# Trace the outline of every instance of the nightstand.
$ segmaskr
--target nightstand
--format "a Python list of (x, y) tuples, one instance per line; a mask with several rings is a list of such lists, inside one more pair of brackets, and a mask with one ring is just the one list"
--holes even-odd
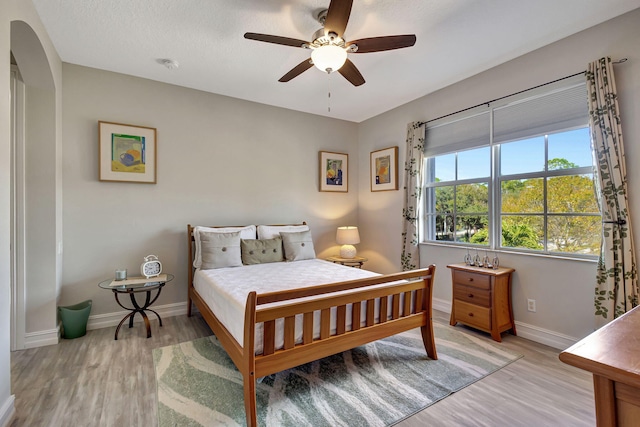
[(511, 302), (511, 279), (514, 269), (501, 267), (497, 269), (493, 269), (469, 266), (465, 264), (452, 264), (447, 266), (452, 271), (452, 305), (450, 321), (450, 325), (454, 326), (459, 322), (483, 331), (489, 332), (495, 341), (501, 342), (500, 333), (509, 330), (516, 336), (516, 331)]
[(338, 256), (333, 256), (326, 258), (326, 260), (334, 263), (338, 263), (344, 265), (358, 268), (362, 268), (362, 266), (368, 259), (364, 257), (357, 256), (353, 258), (342, 258)]
[[(129, 328), (132, 328), (135, 315), (138, 314), (143, 318), (146, 328), (147, 338), (151, 338), (151, 331), (150, 322), (146, 312), (153, 312), (158, 319), (160, 328), (162, 326), (162, 320), (158, 313), (149, 307), (156, 301), (165, 285), (174, 279), (173, 274), (159, 274), (161, 275), (149, 278), (143, 277), (134, 277), (120, 281), (109, 279), (100, 282), (98, 286), (103, 289), (113, 290), (116, 301), (121, 307), (130, 312), (121, 320), (116, 329), (114, 339), (117, 340), (119, 331), (124, 322), (129, 319)], [(132, 307), (128, 307), (122, 304), (119, 299), (119, 295), (129, 295)], [(136, 299), (135, 294), (145, 292), (145, 302), (141, 306)], [(155, 296), (152, 296), (152, 291), (156, 291)]]

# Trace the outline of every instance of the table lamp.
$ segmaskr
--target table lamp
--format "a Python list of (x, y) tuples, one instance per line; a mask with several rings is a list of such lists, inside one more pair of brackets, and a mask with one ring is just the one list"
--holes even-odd
[(336, 242), (341, 245), (340, 254), (340, 258), (351, 259), (356, 256), (356, 248), (352, 245), (360, 243), (360, 239), (357, 227), (353, 226), (346, 226), (342, 227), (338, 227), (336, 237)]

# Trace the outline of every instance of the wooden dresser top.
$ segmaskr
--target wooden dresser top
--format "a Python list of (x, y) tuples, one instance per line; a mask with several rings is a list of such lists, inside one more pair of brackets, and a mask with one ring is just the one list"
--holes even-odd
[(465, 263), (460, 263), (458, 264), (451, 264), (447, 265), (448, 268), (453, 269), (466, 271), (470, 272), (496, 276), (514, 272), (514, 268), (500, 267), (497, 269), (488, 268), (473, 266), (466, 265)]
[(572, 346), (560, 354), (560, 360), (566, 363), (619, 382), (625, 383), (632, 386), (640, 387), (640, 306), (632, 310), (599, 329)]

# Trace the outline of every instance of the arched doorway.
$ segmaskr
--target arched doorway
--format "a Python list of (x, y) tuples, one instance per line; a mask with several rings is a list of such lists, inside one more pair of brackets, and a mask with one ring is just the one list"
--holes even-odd
[[(22, 21), (11, 21), (10, 47), (15, 63), (15, 98), (12, 102), (12, 144), (11, 263), (12, 270), (11, 351), (41, 345), (43, 331), (56, 331), (56, 303), (58, 292), (58, 266), (57, 236), (61, 227), (58, 223), (59, 189), (60, 179), (57, 175), (57, 162), (56, 89), (49, 61), (40, 40), (30, 25)], [(45, 335), (48, 345), (52, 338)]]

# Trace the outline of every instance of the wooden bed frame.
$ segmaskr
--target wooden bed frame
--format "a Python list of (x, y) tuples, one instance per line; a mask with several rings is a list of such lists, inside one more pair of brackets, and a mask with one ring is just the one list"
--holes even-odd
[[(244, 347), (238, 343), (207, 305), (193, 286), (194, 270), (193, 265), (194, 249), (193, 226), (187, 225), (187, 234), (189, 243), (188, 292), (188, 316), (190, 316), (193, 302), (242, 375), (247, 426), (257, 426), (256, 397), (256, 379), (269, 375), (415, 328), (420, 327), (425, 350), (431, 359), (437, 360), (432, 321), (432, 289), (435, 270), (435, 264), (423, 269), (406, 272), (257, 295), (255, 291), (248, 294), (244, 319)], [(275, 349), (275, 319), (284, 319), (284, 348)], [(263, 323), (263, 353), (256, 355), (254, 350), (256, 323)], [(303, 343), (295, 343), (295, 317), (298, 313), (303, 315)], [(313, 334), (314, 311), (320, 311), (320, 336), (314, 339)], [(382, 314), (386, 312), (391, 304), (391, 320), (382, 315), (376, 320), (374, 308), (377, 300)], [(330, 311), (334, 306), (337, 311), (336, 331), (332, 332), (330, 326)], [(347, 307), (352, 304), (352, 327), (347, 329)], [(260, 308), (261, 305), (285, 301), (291, 302), (269, 308)], [(347, 295), (330, 295), (337, 291), (361, 289)], [(366, 325), (361, 327), (361, 308), (366, 310)], [(295, 301), (300, 298), (327, 295), (311, 301)], [(372, 289), (371, 285), (390, 284)], [(405, 297), (401, 306), (401, 294)], [(412, 297), (415, 302), (411, 308)]]

